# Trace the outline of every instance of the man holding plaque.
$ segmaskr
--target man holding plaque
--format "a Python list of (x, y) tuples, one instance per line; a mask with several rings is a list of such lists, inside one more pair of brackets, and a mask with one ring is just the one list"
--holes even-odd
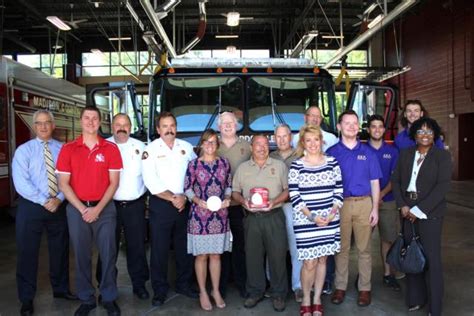
[(253, 137), (251, 145), (252, 158), (241, 164), (236, 171), (233, 181), (233, 198), (249, 212), (244, 222), (247, 277), (246, 288), (249, 296), (244, 303), (244, 307), (251, 308), (255, 306), (263, 299), (266, 286), (264, 266), (265, 253), (268, 259), (270, 268), (270, 293), (272, 297), (273, 308), (277, 311), (283, 311), (285, 307), (285, 299), (287, 295), (288, 288), (286, 264), (287, 239), (285, 218), (282, 208), (283, 203), (288, 199), (288, 169), (283, 162), (269, 157), (269, 141), (265, 135), (260, 134)]

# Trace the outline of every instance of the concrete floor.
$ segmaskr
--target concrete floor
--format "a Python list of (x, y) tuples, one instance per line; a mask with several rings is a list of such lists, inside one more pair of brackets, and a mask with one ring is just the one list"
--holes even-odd
[[(444, 274), (446, 287), (444, 315), (467, 315), (474, 316), (474, 234), (472, 233), (474, 225), (474, 181), (468, 182), (454, 182), (451, 191), (448, 196), (449, 210), (445, 220), (443, 236)], [(167, 304), (157, 308), (152, 307), (150, 300), (142, 301), (133, 296), (132, 289), (126, 270), (126, 264), (123, 251), (121, 251), (118, 263), (119, 304), (123, 315), (233, 315), (274, 315), (270, 298), (266, 299), (254, 308), (249, 310), (242, 307), (243, 301), (236, 290), (230, 284), (226, 301), (227, 307), (221, 311), (216, 308), (211, 312), (200, 311), (199, 302), (170, 292)], [(353, 286), (349, 287), (345, 302), (337, 306), (330, 303), (328, 295), (323, 297), (326, 315), (408, 315), (404, 302), (405, 284), (401, 281), (402, 291), (398, 293), (383, 287), (381, 280), (381, 262), (378, 252), (378, 234), (374, 232), (373, 241), (373, 302), (369, 307), (361, 308), (356, 305), (357, 293)], [(0, 223), (1, 234), (0, 241), (0, 315), (18, 315), (20, 306), (16, 295), (15, 273), (16, 255), (13, 223), (4, 218)], [(39, 270), (38, 289), (34, 303), (36, 315), (72, 315), (80, 303), (53, 299), (49, 283), (46, 241), (43, 239)], [(298, 315), (299, 308), (292, 296), (288, 296), (286, 310), (278, 315)], [(350, 285), (354, 283), (357, 265), (352, 255), (351, 262)], [(106, 315), (106, 311), (99, 307), (89, 315)], [(417, 311), (409, 315), (426, 315), (426, 311)], [(71, 279), (73, 283), (74, 264), (71, 264)], [(151, 290), (148, 282), (147, 287)]]

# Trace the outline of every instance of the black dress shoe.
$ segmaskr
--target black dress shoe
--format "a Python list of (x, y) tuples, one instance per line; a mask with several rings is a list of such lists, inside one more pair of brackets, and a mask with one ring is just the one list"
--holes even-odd
[(88, 304), (82, 303), (76, 311), (75, 310), (74, 316), (86, 316), (90, 313), (89, 312), (96, 308), (97, 305), (95, 303), (91, 304)]
[(133, 292), (138, 298), (144, 300), (149, 298), (149, 293), (146, 289), (145, 287), (134, 288)]
[(53, 293), (53, 297), (67, 300), (78, 300), (78, 297), (75, 295), (68, 291), (69, 292), (61, 293), (57, 293), (59, 292)]
[(28, 316), (33, 315), (34, 311), (34, 309), (32, 301), (27, 301), (22, 304), (20, 312), (21, 316)]
[(103, 301), (102, 305), (107, 311), (108, 316), (119, 316), (121, 315), (121, 311), (119, 307), (115, 301), (107, 302)]
[(176, 289), (176, 293), (183, 295), (189, 298), (196, 299), (200, 298), (199, 297), (199, 293), (191, 288), (189, 286), (188, 288), (180, 289)]
[(153, 296), (152, 301), (152, 305), (155, 306), (160, 306), (164, 304), (166, 299), (166, 294), (157, 294)]

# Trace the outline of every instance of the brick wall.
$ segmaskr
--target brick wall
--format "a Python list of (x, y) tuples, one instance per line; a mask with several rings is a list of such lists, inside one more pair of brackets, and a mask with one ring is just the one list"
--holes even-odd
[[(457, 179), (461, 171), (458, 162), (458, 118), (460, 114), (474, 112), (474, 92), (471, 97), (471, 71), (471, 51), (474, 39), (471, 35), (474, 29), (474, 1), (468, 0), (459, 1), (453, 0), (440, 0), (423, 1), (404, 16), (400, 23), (395, 26), (399, 48), (401, 42), (402, 65), (409, 65), (413, 69), (392, 81), (400, 87), (401, 104), (408, 99), (420, 99), (428, 110), (431, 117), (435, 118), (442, 127), (446, 137), (445, 142), (452, 154), (455, 164), (453, 178)], [(396, 59), (393, 27), (389, 27), (385, 30), (387, 61), (389, 66), (397, 65)], [(450, 118), (450, 114), (454, 114), (454, 118)]]

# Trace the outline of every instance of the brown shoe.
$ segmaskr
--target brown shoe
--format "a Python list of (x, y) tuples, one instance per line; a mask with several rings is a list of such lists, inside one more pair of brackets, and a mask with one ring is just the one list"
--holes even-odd
[(371, 292), (369, 291), (359, 291), (358, 299), (357, 304), (362, 307), (363, 307), (367, 306), (371, 304)]
[(344, 301), (345, 295), (346, 290), (342, 290), (336, 289), (334, 293), (331, 298), (331, 302), (338, 305), (342, 303)]
[(284, 299), (280, 297), (275, 297), (277, 298), (273, 298), (272, 301), (273, 307), (275, 311), (280, 312), (284, 311), (286, 307), (286, 304)]
[(261, 296), (251, 297), (247, 298), (244, 303), (244, 307), (247, 308), (252, 308), (256, 306), (264, 297), (262, 294)]

